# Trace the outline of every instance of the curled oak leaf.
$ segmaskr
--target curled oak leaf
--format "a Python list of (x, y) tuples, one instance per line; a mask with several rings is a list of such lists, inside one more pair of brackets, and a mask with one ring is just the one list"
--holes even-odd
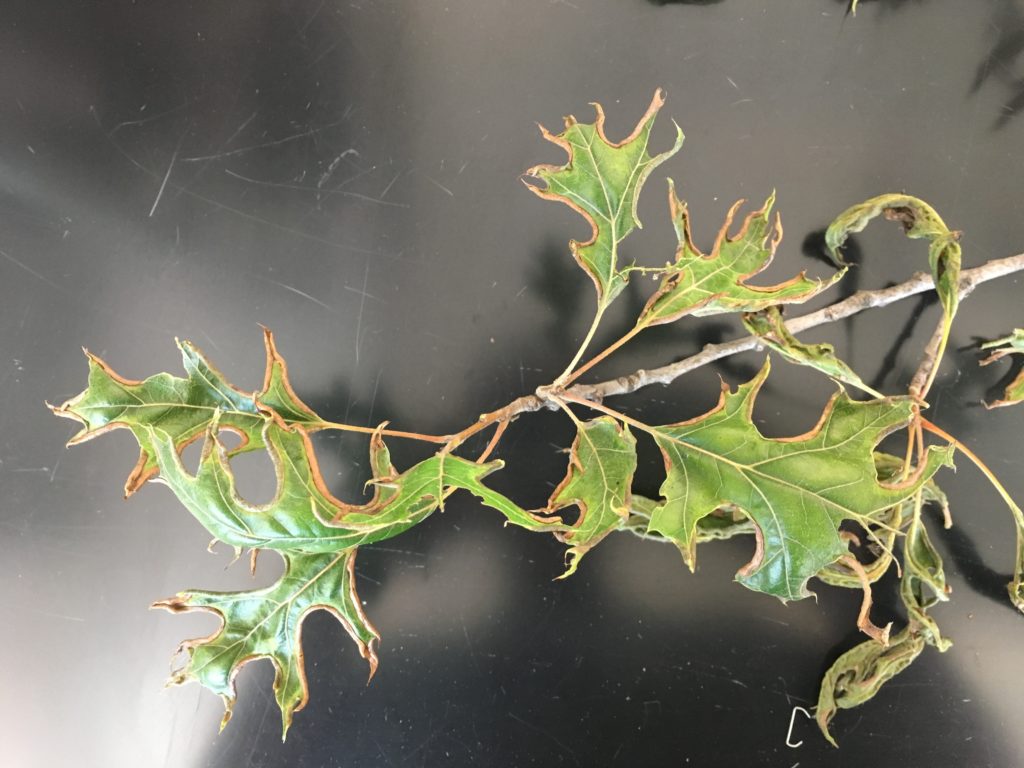
[(869, 386), (843, 361), (836, 356), (833, 346), (827, 343), (813, 344), (805, 344), (790, 333), (786, 326), (779, 306), (772, 306), (755, 313), (747, 312), (742, 315), (742, 320), (745, 327), (752, 335), (758, 336), (763, 343), (791, 362), (816, 369), (840, 383), (848, 384), (879, 398), (885, 397)]
[(780, 284), (768, 286), (749, 285), (746, 281), (768, 267), (782, 238), (783, 231), (778, 213), (772, 220), (771, 211), (775, 199), (774, 192), (761, 208), (747, 215), (738, 233), (733, 236), (729, 234), (735, 215), (744, 201), (740, 200), (730, 208), (709, 255), (704, 254), (693, 244), (688, 207), (676, 196), (673, 183), (669, 179), (669, 206), (679, 245), (675, 262), (666, 266), (660, 286), (648, 301), (636, 324), (638, 328), (668, 323), (687, 315), (703, 316), (731, 312), (756, 311), (775, 304), (804, 302), (829, 287), (845, 273), (844, 268), (827, 280), (808, 279), (804, 272)]
[(861, 607), (856, 624), (859, 630), (864, 633), (883, 646), (888, 646), (892, 622), (890, 622), (883, 627), (877, 625), (870, 619), (870, 614), (873, 603), (873, 590), (867, 574), (864, 569), (854, 557), (847, 555), (841, 559), (860, 581), (863, 594)]
[[(893, 550), (898, 532), (899, 514), (901, 508), (913, 504), (908, 501), (898, 507), (889, 510), (894, 520), (879, 520), (879, 527), (871, 526), (869, 530), (875, 547), (878, 551), (877, 556), (871, 561), (860, 566), (861, 573), (850, 567), (846, 558), (842, 558), (826, 566), (814, 576), (830, 586), (852, 589), (864, 589), (865, 579), (868, 585), (877, 582), (888, 570), (896, 557)], [(860, 537), (844, 531), (844, 538), (854, 544), (861, 544)]]
[(839, 746), (829, 731), (829, 726), (838, 709), (846, 709), (858, 706), (873, 698), (884, 684), (909, 666), (924, 649), (925, 641), (921, 636), (913, 633), (908, 626), (891, 639), (887, 647), (873, 640), (864, 641), (839, 657), (822, 679), (816, 711), (816, 720), (823, 735), (834, 746)]
[[(708, 541), (725, 540), (740, 535), (751, 535), (755, 533), (755, 527), (752, 521), (740, 511), (735, 509), (719, 509), (698, 521), (696, 532), (696, 542), (701, 543)], [(631, 506), (629, 518), (623, 523), (622, 528), (641, 538), (665, 542), (671, 541), (657, 532), (649, 529), (651, 517), (662, 502), (633, 493), (631, 497)]]
[(369, 662), (371, 679), (379, 663), (375, 648), (379, 635), (364, 613), (355, 588), (354, 565), (356, 549), (316, 554), (281, 552), (285, 567), (283, 575), (271, 586), (256, 590), (224, 593), (190, 590), (152, 605), (174, 612), (205, 611), (217, 614), (222, 625), (210, 636), (182, 642), (175, 655), (187, 653), (186, 663), (173, 670), (168, 684), (177, 685), (194, 681), (222, 697), (226, 710), (220, 728), (229, 722), (236, 698), (235, 678), (244, 665), (256, 659), (268, 658), (275, 668), (274, 694), (282, 715), (282, 739), (286, 735), (295, 711), (301, 710), (309, 699), (303, 661), (302, 622), (313, 611), (326, 610), (336, 617), (356, 643), (361, 656)]
[(900, 587), (901, 598), (907, 610), (911, 631), (919, 635), (929, 644), (944, 652), (952, 646), (952, 642), (942, 636), (934, 619), (926, 613), (933, 605), (947, 600), (950, 589), (946, 582), (942, 560), (929, 538), (918, 509), (907, 532), (904, 548), (904, 572)]
[(660, 491), (666, 500), (652, 515), (650, 529), (674, 540), (691, 569), (695, 567), (697, 522), (722, 507), (734, 507), (745, 513), (756, 525), (757, 545), (754, 557), (736, 576), (744, 586), (788, 601), (808, 597), (807, 580), (848, 553), (838, 528), (845, 519), (867, 525), (885, 511), (911, 497), (941, 466), (950, 464), (953, 448), (929, 448), (921, 465), (907, 478), (887, 485), (879, 482), (873, 450), (885, 436), (908, 425), (914, 413), (914, 403), (909, 397), (855, 402), (841, 388), (827, 405), (817, 425), (805, 435), (782, 439), (764, 438), (752, 421), (752, 405), (771, 368), (767, 359), (758, 376), (732, 393), (724, 383), (718, 405), (707, 414), (685, 422), (648, 428), (665, 457), (666, 479)]
[(913, 499), (901, 505), (902, 522), (894, 521), (899, 527), (908, 524), (903, 552), (903, 572), (900, 585), (900, 595), (908, 614), (908, 625), (895, 637), (890, 639), (888, 649), (870, 641), (857, 646), (839, 658), (822, 679), (817, 710), (817, 720), (821, 731), (832, 744), (837, 744), (827, 729), (838, 708), (851, 708), (864, 703), (877, 694), (883, 684), (907, 667), (920, 653), (926, 645), (932, 645), (943, 653), (951, 647), (951, 641), (943, 637), (935, 621), (927, 612), (938, 602), (947, 600), (948, 591), (941, 559), (928, 537), (921, 514), (921, 501), (945, 502), (945, 495), (930, 483), (921, 487), (921, 500)]
[[(922, 485), (920, 490), (923, 503), (936, 506), (942, 513), (945, 528), (951, 528), (953, 524), (951, 516), (949, 498), (932, 477)], [(884, 483), (890, 483), (897, 480), (904, 472), (904, 458), (881, 452), (876, 452), (874, 456), (875, 464), (879, 479)], [(901, 530), (909, 525), (915, 517), (915, 505), (912, 498), (901, 503), (894, 523)]]
[(870, 221), (880, 215), (901, 224), (907, 237), (913, 239), (924, 238), (929, 240), (929, 262), (936, 288), (945, 313), (947, 326), (956, 312), (959, 299), (961, 260), (960, 233), (949, 229), (937, 212), (928, 203), (912, 195), (890, 193), (875, 197), (851, 207), (839, 215), (826, 230), (825, 240), (833, 260), (839, 267), (846, 264), (842, 257), (841, 249), (850, 234), (862, 231)]
[[(894, 560), (897, 535), (909, 527), (915, 519), (917, 506), (915, 498), (911, 498), (888, 510), (883, 511), (876, 519), (867, 521), (872, 538), (879, 540), (873, 547), (877, 550), (875, 560), (862, 565), (870, 583), (874, 583), (886, 573)], [(861, 578), (839, 560), (821, 570), (815, 577), (832, 586), (854, 589), (862, 588)], [(922, 503), (933, 504), (941, 509), (947, 528), (952, 526), (948, 499), (932, 477), (920, 487)], [(879, 478), (884, 484), (896, 480), (902, 473), (904, 459), (876, 451), (875, 462)], [(855, 543), (860, 544), (859, 537), (848, 535)]]
[(579, 516), (573, 527), (556, 536), (571, 547), (567, 553), (568, 568), (560, 578), (566, 578), (575, 572), (582, 557), (612, 531), (623, 526), (628, 519), (631, 507), (631, 484), (637, 464), (636, 440), (627, 427), (608, 416), (577, 424), (578, 431), (570, 452), (567, 473), (552, 494), (545, 512), (550, 513), (575, 504), (579, 509)]
[(561, 531), (560, 522), (545, 522), (534, 517), (506, 497), (482, 485), (482, 478), (504, 466), (501, 461), (479, 464), (456, 457), (434, 455), (400, 474), (392, 468), (386, 446), (377, 433), (371, 442), (370, 464), (378, 474), (370, 481), (375, 487), (374, 498), (365, 505), (350, 505), (334, 497), (326, 487), (307, 432), (299, 425), (288, 425), (276, 416), (266, 422), (261, 436), (276, 469), (277, 491), (271, 502), (257, 507), (238, 497), (227, 451), (218, 439), (219, 418), (211, 421), (197, 473), (193, 476), (184, 467), (170, 437), (151, 426), (149, 435), (160, 469), (160, 481), (170, 487), (181, 502), (215, 538), (237, 548), (264, 548), (312, 553), (333, 552), (387, 539), (402, 533), (434, 513), (450, 488), (464, 488), (505, 515), (511, 523), (536, 530)]
[(1014, 578), (1007, 586), (1008, 593), (1011, 601), (1017, 609), (1024, 613), (1024, 531), (1018, 522), (1016, 542), (1015, 563)]
[(747, 534), (756, 535), (756, 525), (743, 512), (735, 508), (720, 508), (708, 516), (703, 518), (698, 522), (696, 532), (696, 539), (698, 543), (709, 541), (725, 540), (737, 535)]
[[(978, 363), (983, 366), (988, 365), (1009, 355), (1024, 353), (1024, 329), (1015, 329), (1011, 335), (982, 344), (981, 349), (990, 349), (995, 350), (985, 358)], [(990, 403), (984, 403), (988, 409), (1012, 405), (1024, 401), (1024, 369), (1006, 387), (1003, 398)]]
[(599, 304), (604, 307), (618, 295), (628, 282), (628, 274), (618, 268), (618, 246), (633, 230), (642, 226), (636, 214), (638, 196), (650, 173), (679, 150), (683, 141), (682, 130), (676, 124), (676, 139), (672, 149), (652, 157), (648, 154), (647, 147), (654, 120), (664, 103), (664, 92), (658, 89), (647, 111), (629, 136), (619, 142), (611, 142), (604, 133), (605, 116), (602, 107), (595, 103), (596, 121), (592, 124), (580, 123), (572, 116), (565, 118), (565, 131), (555, 136), (541, 126), (542, 137), (566, 150), (569, 157), (565, 166), (539, 165), (529, 169), (524, 176), (543, 181), (543, 188), (524, 181), (531, 190), (541, 198), (563, 202), (584, 217), (592, 228), (591, 239), (585, 243), (570, 241), (571, 254), (593, 280), (597, 291)]
[(130, 496), (158, 472), (150, 430), (155, 429), (167, 436), (178, 453), (205, 433), (218, 412), (221, 428), (236, 432), (242, 441), (230, 451), (231, 455), (263, 448), (262, 433), (268, 408), (274, 409), (288, 422), (314, 429), (322, 423), (319, 417), (295, 395), (288, 380), (286, 364), (277, 351), (271, 331), (263, 328), (267, 360), (263, 389), (256, 393), (243, 392), (228, 382), (195, 345), (187, 341), (178, 341), (187, 377), (183, 378), (161, 373), (140, 381), (123, 378), (98, 357), (86, 351), (89, 362), (89, 378), (86, 390), (57, 407), (50, 406), (55, 414), (81, 422), (83, 428), (69, 441), (68, 446), (82, 443), (114, 429), (130, 429), (140, 447), (140, 458), (125, 483), (125, 496)]

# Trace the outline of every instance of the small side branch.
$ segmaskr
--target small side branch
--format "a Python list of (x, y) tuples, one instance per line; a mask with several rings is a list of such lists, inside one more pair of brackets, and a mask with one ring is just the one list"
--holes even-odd
[[(497, 422), (510, 421), (519, 415), (544, 409), (557, 410), (560, 394), (567, 399), (599, 404), (607, 397), (632, 393), (652, 384), (666, 385), (683, 375), (718, 360), (743, 352), (761, 348), (761, 341), (753, 335), (723, 343), (706, 345), (701, 352), (672, 364), (649, 370), (642, 369), (628, 375), (595, 384), (577, 384), (565, 389), (552, 385), (538, 388), (536, 393), (518, 398), (502, 408), (481, 416), (478, 421), (455, 435), (429, 438), (434, 442), (444, 442), (447, 454), (470, 437)], [(860, 291), (841, 301), (817, 311), (791, 319), (785, 325), (793, 334), (852, 316), (867, 309), (883, 307), (936, 288), (932, 276), (925, 272), (917, 272), (904, 282), (882, 289)], [(1024, 253), (1013, 256), (992, 260), (976, 268), (965, 270), (961, 273), (960, 298), (966, 297), (980, 284), (1011, 274), (1024, 271)]]
[[(599, 401), (606, 397), (631, 393), (655, 383), (667, 385), (680, 376), (720, 359), (743, 352), (759, 349), (762, 345), (754, 335), (719, 344), (710, 344), (697, 354), (675, 363), (650, 370), (639, 370), (629, 375), (592, 385), (577, 385), (571, 389), (574, 393), (587, 399)], [(867, 309), (883, 307), (935, 288), (931, 274), (919, 271), (902, 283), (884, 289), (859, 291), (846, 299), (817, 311), (794, 318), (786, 323), (787, 329), (793, 334), (852, 316)], [(966, 297), (980, 284), (1024, 270), (1024, 253), (1014, 256), (992, 260), (976, 268), (965, 270), (961, 273), (960, 298)]]

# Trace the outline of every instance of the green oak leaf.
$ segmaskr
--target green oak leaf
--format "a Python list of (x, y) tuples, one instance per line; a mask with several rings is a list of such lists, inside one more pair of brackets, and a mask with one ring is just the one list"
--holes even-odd
[(840, 656), (824, 676), (821, 685), (815, 715), (821, 732), (833, 746), (839, 746), (829, 731), (829, 725), (838, 709), (847, 709), (861, 705), (875, 696), (884, 684), (908, 667), (920, 654), (925, 646), (925, 639), (920, 635), (912, 632), (909, 626), (890, 639), (889, 645), (885, 646), (874, 640), (863, 642)]
[(351, 505), (336, 499), (325, 486), (308, 433), (300, 424), (288, 424), (274, 411), (265, 421), (260, 437), (274, 464), (278, 487), (274, 499), (262, 506), (252, 505), (238, 496), (227, 450), (218, 439), (221, 413), (215, 413), (209, 425), (196, 475), (187, 472), (171, 436), (150, 425), (146, 433), (160, 470), (158, 481), (170, 487), (180, 500), (214, 537), (237, 548), (276, 549), (286, 561), (285, 576), (268, 589), (228, 594), (192, 591), (156, 605), (175, 611), (207, 609), (223, 617), (222, 629), (212, 637), (184, 643), (190, 660), (171, 677), (174, 683), (196, 680), (225, 699), (228, 720), (235, 697), (233, 678), (242, 665), (253, 658), (270, 657), (277, 671), (274, 688), (286, 732), (294, 712), (305, 704), (307, 693), (303, 674), (300, 624), (305, 614), (320, 607), (330, 611), (343, 623), (375, 670), (377, 661), (373, 646), (378, 636), (363, 614), (354, 592), (351, 562), (358, 545), (380, 541), (398, 535), (431, 515), (452, 491), (463, 488), (506, 516), (508, 522), (533, 530), (557, 533), (569, 529), (559, 520), (542, 520), (481, 483), (483, 478), (504, 465), (499, 461), (482, 464), (439, 453), (398, 474), (379, 431), (372, 436), (370, 445), (373, 497), (367, 504)]
[(163, 372), (139, 382), (123, 378), (98, 357), (86, 352), (89, 362), (88, 388), (58, 407), (51, 407), (55, 414), (81, 422), (83, 428), (68, 442), (69, 446), (82, 443), (114, 429), (129, 429), (140, 445), (140, 458), (125, 483), (125, 495), (129, 496), (157, 473), (158, 467), (151, 439), (151, 427), (167, 435), (178, 454), (193, 441), (202, 437), (218, 412), (221, 428), (238, 433), (242, 442), (229, 452), (234, 454), (263, 448), (262, 433), (268, 408), (276, 410), (286, 421), (313, 428), (322, 423), (319, 417), (297, 397), (288, 380), (286, 364), (277, 351), (271, 331), (264, 329), (267, 362), (263, 389), (256, 393), (243, 392), (228, 382), (195, 345), (187, 341), (178, 341), (187, 377), (183, 379)]
[(568, 152), (569, 160), (564, 166), (538, 165), (528, 170), (525, 175), (543, 181), (544, 187), (526, 183), (534, 193), (543, 198), (563, 202), (584, 217), (592, 227), (591, 239), (585, 243), (570, 241), (571, 254), (594, 281), (600, 306), (607, 306), (622, 290), (628, 282), (628, 273), (618, 268), (618, 246), (633, 230), (642, 226), (636, 212), (639, 193), (651, 172), (679, 150), (683, 141), (683, 134), (676, 124), (676, 141), (670, 150), (651, 157), (647, 151), (649, 137), (656, 115), (664, 103), (664, 93), (658, 89), (647, 111), (631, 134), (620, 142), (611, 142), (604, 133), (604, 113), (600, 104), (594, 104), (597, 120), (592, 124), (581, 124), (573, 117), (566, 117), (564, 133), (553, 135), (541, 126), (543, 137)]
[[(1024, 353), (1024, 329), (1015, 329), (1011, 335), (982, 344), (980, 348), (996, 350), (987, 357), (980, 361), (980, 365), (985, 366), (1010, 355)], [(989, 408), (1001, 407), (1015, 404), (1024, 400), (1024, 370), (1022, 370), (1006, 388), (1002, 399), (984, 405)]]
[(236, 698), (235, 679), (241, 668), (251, 660), (269, 658), (275, 667), (274, 694), (282, 714), (283, 736), (287, 733), (295, 711), (302, 709), (308, 698), (302, 646), (302, 622), (313, 610), (326, 610), (338, 619), (355, 642), (362, 657), (369, 662), (371, 679), (378, 663), (375, 647), (380, 637), (365, 615), (355, 589), (354, 566), (356, 551), (351, 549), (338, 552), (312, 554), (289, 552), (280, 553), (286, 565), (283, 575), (270, 587), (240, 592), (211, 592), (190, 590), (152, 605), (174, 612), (205, 611), (216, 614), (221, 620), (221, 627), (210, 636), (183, 641), (175, 655), (187, 653), (186, 663), (173, 671), (168, 684), (181, 684), (194, 681), (221, 696), (226, 708), (221, 728), (229, 721)]
[(171, 437), (150, 426), (149, 442), (153, 445), (160, 470), (159, 481), (167, 485), (200, 523), (217, 539), (237, 548), (272, 549), (315, 553), (334, 552), (391, 538), (424, 520), (437, 509), (451, 489), (464, 487), (483, 502), (503, 513), (511, 523), (537, 531), (558, 531), (566, 528), (559, 522), (540, 521), (504, 496), (484, 486), (481, 479), (505, 465), (501, 461), (479, 464), (454, 456), (434, 455), (400, 474), (391, 465), (387, 449), (378, 433), (370, 442), (371, 464), (377, 474), (370, 482), (375, 486), (374, 498), (365, 505), (353, 505), (340, 501), (327, 490), (307, 432), (299, 425), (287, 425), (277, 416), (266, 421), (261, 437), (275, 466), (278, 487), (275, 497), (264, 506), (253, 505), (238, 497), (227, 451), (217, 438), (218, 417), (211, 422), (197, 473), (193, 476), (185, 469)]
[(777, 214), (772, 220), (771, 211), (775, 198), (773, 193), (762, 208), (747, 215), (738, 234), (730, 236), (729, 231), (742, 200), (738, 201), (728, 212), (709, 255), (704, 254), (693, 244), (688, 207), (676, 196), (673, 183), (669, 179), (669, 205), (679, 245), (675, 262), (666, 266), (659, 288), (649, 299), (637, 322), (639, 328), (672, 322), (686, 315), (704, 316), (723, 313), (758, 310), (775, 304), (804, 302), (830, 286), (846, 272), (844, 268), (827, 280), (810, 279), (802, 272), (788, 281), (772, 286), (751, 286), (746, 281), (768, 267), (782, 238), (781, 220)]
[(826, 230), (825, 241), (834, 262), (840, 266), (846, 265), (840, 251), (850, 234), (862, 231), (870, 221), (880, 215), (901, 224), (907, 237), (913, 239), (925, 238), (929, 240), (929, 261), (938, 294), (945, 312), (947, 328), (957, 310), (959, 298), (961, 260), (960, 233), (949, 229), (937, 212), (926, 202), (911, 195), (890, 193), (875, 197), (851, 207), (839, 215)]
[(567, 553), (568, 569), (560, 578), (567, 577), (575, 572), (582, 557), (613, 530), (623, 526), (629, 516), (631, 507), (631, 483), (637, 464), (636, 441), (629, 429), (610, 417), (599, 418), (578, 424), (578, 432), (571, 449), (567, 473), (550, 497), (546, 512), (552, 512), (565, 507), (575, 505), (579, 508), (579, 518), (568, 532), (558, 534), (559, 539), (571, 546)]
[(879, 483), (873, 449), (887, 435), (909, 424), (915, 403), (907, 397), (856, 403), (841, 388), (826, 407), (817, 426), (804, 435), (783, 439), (764, 438), (751, 420), (754, 401), (770, 370), (767, 359), (758, 376), (732, 393), (725, 384), (718, 406), (704, 416), (676, 424), (649, 428), (665, 459), (666, 479), (660, 491), (666, 500), (652, 515), (650, 529), (674, 540), (691, 568), (695, 566), (696, 528), (700, 520), (720, 508), (736, 508), (750, 517), (757, 527), (757, 547), (754, 557), (736, 576), (748, 588), (776, 596), (785, 601), (807, 597), (807, 580), (848, 552), (838, 530), (844, 519), (867, 524), (878, 515), (911, 497), (942, 465), (951, 463), (952, 448), (929, 448), (925, 462), (908, 479), (890, 484)]
[(779, 306), (773, 306), (756, 313), (743, 313), (742, 318), (744, 326), (751, 334), (759, 337), (762, 342), (791, 362), (813, 368), (841, 383), (848, 384), (879, 398), (885, 397), (869, 386), (843, 361), (836, 356), (833, 346), (827, 343), (813, 344), (806, 344), (800, 341), (787, 329)]

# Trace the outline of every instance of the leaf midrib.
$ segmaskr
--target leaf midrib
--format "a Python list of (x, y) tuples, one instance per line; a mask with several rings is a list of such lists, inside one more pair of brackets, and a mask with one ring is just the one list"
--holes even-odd
[[(892, 504), (887, 504), (872, 510), (865, 514), (858, 513), (832, 500), (820, 495), (820, 493), (794, 484), (782, 478), (763, 472), (756, 468), (764, 461), (754, 465), (740, 464), (712, 451), (693, 444), (662, 431), (656, 427), (648, 427), (647, 430), (650, 434), (662, 437), (684, 449), (689, 449), (707, 456), (713, 460), (730, 466), (757, 489), (757, 485), (746, 476), (748, 471), (768, 481), (777, 483), (796, 492), (810, 495), (846, 514), (846, 516), (856, 520), (861, 520), (879, 510), (887, 508)], [(871, 427), (866, 425), (833, 447), (838, 447), (858, 437)], [(805, 452), (824, 450), (823, 446), (811, 449), (806, 449)], [(824, 430), (831, 421), (831, 417), (822, 427)], [(781, 458), (791, 458), (800, 454), (793, 454)], [(876, 417), (871, 423), (877, 422), (881, 417)], [(774, 457), (765, 461), (774, 460), (781, 457)], [(764, 441), (769, 439), (758, 434)], [(710, 426), (708, 423), (701, 426)]]

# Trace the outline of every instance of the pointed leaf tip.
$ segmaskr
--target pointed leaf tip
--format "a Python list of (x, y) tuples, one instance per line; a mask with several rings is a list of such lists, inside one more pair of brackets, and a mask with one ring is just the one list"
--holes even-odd
[(664, 269), (661, 285), (648, 301), (637, 322), (637, 328), (669, 323), (687, 315), (703, 316), (731, 312), (756, 311), (772, 305), (804, 302), (831, 286), (844, 275), (844, 269), (824, 280), (807, 278), (804, 272), (780, 284), (767, 286), (749, 285), (747, 280), (768, 268), (784, 235), (780, 214), (771, 215), (776, 193), (770, 194), (762, 207), (746, 215), (736, 235), (730, 234), (735, 217), (745, 201), (741, 199), (730, 207), (710, 253), (705, 255), (693, 242), (688, 205), (677, 196), (674, 183), (670, 179), (668, 188), (670, 213), (678, 242), (676, 260)]
[(591, 238), (585, 243), (570, 241), (571, 254), (594, 282), (600, 303), (607, 304), (619, 294), (628, 281), (628, 273), (618, 268), (618, 246), (640, 223), (636, 213), (639, 193), (651, 172), (678, 151), (682, 144), (683, 135), (677, 124), (675, 144), (668, 150), (652, 157), (646, 150), (654, 119), (664, 103), (664, 92), (658, 88), (646, 112), (630, 135), (616, 143), (606, 136), (604, 128), (605, 117), (603, 108), (595, 103), (595, 123), (585, 124), (567, 117), (564, 132), (555, 136), (542, 127), (543, 137), (565, 150), (569, 157), (565, 166), (539, 165), (528, 170), (525, 176), (544, 182), (542, 187), (523, 178), (528, 187), (541, 198), (562, 202), (584, 217), (591, 226)]
[(140, 457), (125, 482), (125, 495), (129, 496), (159, 472), (149, 429), (153, 427), (166, 435), (178, 453), (205, 433), (216, 410), (221, 410), (221, 425), (241, 435), (241, 443), (229, 451), (230, 455), (263, 448), (262, 429), (270, 408), (285, 422), (305, 424), (311, 427), (321, 421), (295, 394), (287, 378), (287, 368), (273, 344), (272, 336), (265, 336), (268, 357), (264, 391), (255, 394), (235, 388), (207, 359), (200, 349), (190, 342), (176, 339), (186, 373), (184, 378), (162, 373), (140, 381), (123, 378), (99, 358), (85, 350), (89, 363), (89, 382), (86, 390), (54, 409), (56, 415), (77, 420), (83, 427), (68, 444), (81, 443), (114, 429), (126, 429), (132, 432), (140, 446)]
[(235, 679), (242, 667), (255, 659), (268, 658), (275, 668), (274, 694), (282, 715), (283, 732), (287, 734), (294, 712), (301, 710), (309, 698), (301, 643), (302, 621), (313, 611), (326, 610), (336, 617), (356, 643), (361, 655), (369, 661), (372, 670), (376, 665), (375, 644), (380, 636), (365, 615), (355, 590), (353, 549), (338, 553), (318, 554), (289, 553), (283, 556), (286, 568), (280, 579), (269, 587), (249, 591), (226, 593), (192, 591), (155, 605), (177, 613), (197, 610), (215, 613), (221, 620), (221, 627), (208, 637), (186, 641), (180, 649), (188, 655), (185, 663), (172, 674), (172, 685), (197, 682), (220, 696), (225, 703), (224, 726), (229, 721), (236, 698)]

